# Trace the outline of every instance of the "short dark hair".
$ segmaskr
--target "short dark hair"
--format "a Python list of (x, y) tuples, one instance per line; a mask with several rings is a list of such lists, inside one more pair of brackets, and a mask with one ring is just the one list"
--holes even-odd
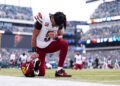
[(59, 29), (62, 29), (64, 27), (65, 29), (67, 24), (66, 15), (62, 12), (56, 12), (54, 15), (54, 19), (57, 26), (59, 26)]

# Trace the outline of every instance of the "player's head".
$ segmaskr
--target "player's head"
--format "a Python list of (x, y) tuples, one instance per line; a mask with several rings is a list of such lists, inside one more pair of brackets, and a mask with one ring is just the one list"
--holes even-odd
[(25, 51), (23, 54), (24, 57), (25, 53)]
[(53, 25), (58, 26), (59, 26), (59, 30), (60, 29), (64, 28), (62, 27), (66, 28), (66, 24), (67, 20), (66, 19), (66, 15), (62, 12), (56, 12), (55, 14), (49, 15), (51, 16), (51, 20), (53, 24)]

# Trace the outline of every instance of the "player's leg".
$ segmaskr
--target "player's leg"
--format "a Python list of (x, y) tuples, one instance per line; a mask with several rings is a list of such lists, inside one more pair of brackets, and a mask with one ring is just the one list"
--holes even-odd
[(37, 48), (37, 52), (39, 55), (39, 57), (38, 57), (40, 61), (39, 72), (38, 76), (45, 76), (45, 68), (46, 70), (45, 61), (46, 51), (43, 49)]
[(65, 40), (61, 39), (58, 41), (53, 41), (46, 49), (47, 54), (48, 53), (52, 53), (57, 51), (60, 50), (59, 59), (59, 61), (58, 66), (63, 67), (65, 59), (67, 54), (68, 48), (68, 44)]
[[(55, 41), (50, 44), (46, 49), (47, 53), (50, 53), (55, 52), (59, 50), (60, 50), (59, 58), (58, 67), (58, 68), (56, 72), (55, 76), (64, 77), (69, 77), (71, 76), (66, 73), (65, 72), (62, 68), (64, 64), (65, 59), (67, 54), (68, 49), (68, 45), (67, 41), (66, 41), (62, 39), (57, 40), (59, 41)], [(57, 73), (57, 71), (58, 71), (58, 72)]]

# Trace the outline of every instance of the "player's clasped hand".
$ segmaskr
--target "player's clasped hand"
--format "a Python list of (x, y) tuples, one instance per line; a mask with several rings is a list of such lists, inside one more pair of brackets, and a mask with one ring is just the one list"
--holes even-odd
[(35, 59), (39, 57), (39, 54), (35, 52), (34, 51), (31, 55), (31, 59)]
[(51, 38), (55, 38), (56, 36), (55, 32), (52, 32), (52, 31), (48, 33), (48, 36)]
[(39, 57), (39, 55), (36, 51), (36, 48), (32, 48), (32, 49), (28, 51), (30, 53), (30, 57), (32, 60)]

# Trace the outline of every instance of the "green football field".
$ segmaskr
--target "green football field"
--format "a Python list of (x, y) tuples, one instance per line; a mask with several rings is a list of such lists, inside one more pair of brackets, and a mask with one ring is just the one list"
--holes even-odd
[[(46, 74), (44, 78), (55, 79), (60, 79), (69, 80), (76, 81), (80, 81), (87, 82), (85, 81), (90, 82), (100, 83), (111, 84), (115, 84), (120, 85), (120, 70), (113, 70), (115, 69), (109, 70), (95, 69), (91, 69), (87, 70), (89, 69), (85, 70), (87, 69), (83, 70), (78, 70), (66, 69), (67, 72), (73, 76), (70, 78), (55, 78), (54, 73), (55, 73), (55, 69), (47, 69), (46, 72)], [(0, 75), (5, 76), (11, 76), (24, 77), (20, 69), (12, 68), (8, 68), (6, 69), (1, 69), (0, 71)], [(40, 77), (35, 77), (38, 78)]]

